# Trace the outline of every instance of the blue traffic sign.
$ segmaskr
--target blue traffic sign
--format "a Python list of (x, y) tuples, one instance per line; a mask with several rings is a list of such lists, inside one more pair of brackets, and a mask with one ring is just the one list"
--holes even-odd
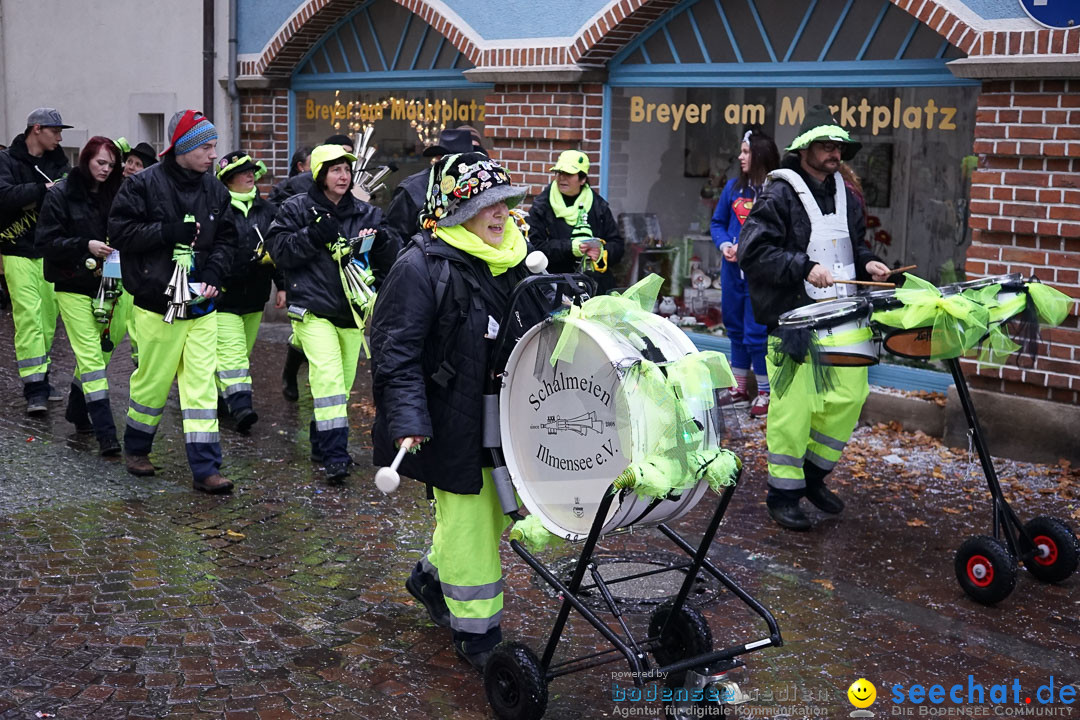
[(1068, 29), (1080, 26), (1080, 0), (1019, 0), (1024, 11), (1035, 21), (1045, 26), (1057, 29)]

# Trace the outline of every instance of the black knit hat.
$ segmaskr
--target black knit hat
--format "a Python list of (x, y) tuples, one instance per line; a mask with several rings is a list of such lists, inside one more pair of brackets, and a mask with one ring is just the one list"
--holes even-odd
[(447, 155), (433, 167), (427, 201), (422, 214), (422, 223), (425, 228), (455, 226), (464, 223), (485, 208), (504, 201), (511, 208), (520, 203), (528, 191), (528, 187), (512, 185), (509, 174), (496, 162), (480, 152)]

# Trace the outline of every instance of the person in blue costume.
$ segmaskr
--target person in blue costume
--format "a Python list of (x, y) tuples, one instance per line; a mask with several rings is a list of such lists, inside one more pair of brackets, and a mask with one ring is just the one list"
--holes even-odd
[[(711, 221), (711, 237), (723, 256), (721, 275), (721, 299), (724, 324), (731, 343), (731, 366), (738, 386), (728, 394), (727, 402), (739, 406), (750, 405), (750, 416), (761, 417), (767, 415), (769, 403), (769, 385), (765, 358), (767, 327), (755, 321), (745, 278), (737, 263), (736, 255), (739, 233), (765, 181), (767, 174), (779, 166), (779, 152), (772, 138), (755, 125), (746, 130), (742, 139), (739, 157), (740, 173), (725, 185)], [(757, 396), (751, 400), (748, 390), (748, 376), (752, 367), (757, 385)]]

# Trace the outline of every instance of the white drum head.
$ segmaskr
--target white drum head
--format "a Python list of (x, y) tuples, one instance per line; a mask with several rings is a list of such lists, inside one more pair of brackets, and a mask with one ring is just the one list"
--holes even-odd
[[(633, 413), (634, 398), (620, 399), (620, 377), (617, 366), (631, 364), (643, 356), (628, 338), (595, 321), (579, 321), (572, 358), (564, 356), (553, 368), (549, 361), (564, 325), (547, 321), (530, 329), (517, 344), (509, 357), (500, 397), (501, 440), (505, 459), (517, 492), (531, 513), (539, 516), (547, 530), (568, 540), (582, 540), (588, 533), (602, 499), (612, 481), (629, 465), (630, 448), (624, 448), (617, 428), (628, 420), (618, 415)], [(685, 333), (658, 316), (648, 329), (648, 341), (669, 361), (697, 351)], [(646, 512), (651, 502), (629, 496), (612, 504), (603, 532), (637, 522)], [(687, 512), (693, 504), (687, 496), (701, 496), (697, 487), (684, 493), (680, 501), (664, 501), (671, 512), (648, 511), (648, 520), (654, 524)], [(630, 444), (641, 445), (643, 438), (633, 438)]]

